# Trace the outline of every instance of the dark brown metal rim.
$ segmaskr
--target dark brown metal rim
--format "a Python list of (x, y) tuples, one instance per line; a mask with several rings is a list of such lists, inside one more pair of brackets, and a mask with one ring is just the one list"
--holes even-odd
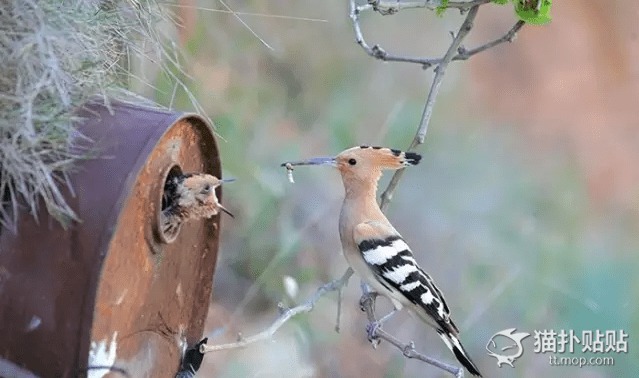
[[(181, 223), (175, 228), (174, 232), (166, 232), (162, 220), (162, 213), (167, 205), (171, 204), (164, 204), (164, 194), (162, 190), (158, 194), (158, 210), (156, 214), (156, 233), (162, 243), (169, 244), (176, 240), (182, 227)], [(173, 178), (182, 174), (183, 172), (179, 164), (174, 164), (166, 169), (163, 175), (163, 182), (166, 183)]]

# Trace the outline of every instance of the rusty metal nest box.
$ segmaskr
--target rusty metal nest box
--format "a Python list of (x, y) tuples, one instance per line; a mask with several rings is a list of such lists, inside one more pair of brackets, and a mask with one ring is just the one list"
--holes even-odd
[[(176, 235), (164, 235), (158, 226), (164, 184), (169, 176), (186, 172), (206, 172), (221, 178), (221, 165), (214, 135), (210, 126), (201, 117), (114, 102), (110, 109), (98, 104), (91, 105), (81, 112), (81, 132), (93, 141), (97, 157), (81, 162), (71, 179), (75, 194), (66, 196), (81, 220), (65, 230), (43, 211), (37, 218), (25, 213), (18, 216), (17, 234), (0, 229), (0, 376), (10, 368), (44, 377), (74, 377), (87, 375), (92, 366), (113, 366), (127, 372), (130, 377), (171, 377), (177, 371), (181, 355), (181, 342), (196, 343), (202, 334), (212, 288), (212, 279), (217, 257), (220, 216), (184, 224)], [(221, 200), (221, 188), (216, 193)]]

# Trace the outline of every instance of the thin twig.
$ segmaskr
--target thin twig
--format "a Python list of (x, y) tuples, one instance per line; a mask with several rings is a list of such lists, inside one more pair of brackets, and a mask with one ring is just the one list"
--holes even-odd
[(223, 0), (218, 0), (222, 6), (224, 6), (226, 9), (228, 11), (252, 34), (266, 47), (270, 50), (274, 51), (273, 47), (272, 47), (261, 37), (239, 16), (237, 12), (233, 11)]
[[(462, 42), (471, 30), (480, 5), (474, 5), (469, 11), (454, 39), (441, 61), (435, 69), (435, 76), (431, 85), (419, 126), (414, 138), (407, 151), (413, 150), (417, 146), (424, 142), (430, 120), (432, 116), (433, 108), (436, 99), (440, 89), (445, 72), (448, 65), (455, 55)], [(380, 208), (384, 211), (390, 202), (394, 192), (405, 170), (399, 169), (393, 176), (387, 187), (382, 194)]]
[(289, 320), (298, 314), (305, 313), (312, 311), (317, 301), (326, 294), (333, 291), (339, 291), (347, 285), (348, 281), (353, 274), (352, 268), (348, 268), (341, 278), (330, 282), (318, 288), (313, 296), (308, 299), (305, 303), (289, 309), (281, 308), (280, 316), (267, 328), (261, 332), (252, 336), (244, 338), (240, 335), (237, 342), (218, 345), (201, 345), (200, 349), (201, 353), (206, 353), (216, 351), (231, 349), (241, 348), (253, 343), (269, 339)]
[[(343, 298), (343, 287), (339, 287), (337, 291), (338, 291), (338, 297), (337, 308), (336, 321), (335, 330), (338, 334), (340, 332), (341, 314), (341, 310)], [(348, 268), (351, 269), (353, 268)]]
[(453, 61), (466, 60), (470, 57), (476, 54), (484, 51), (506, 42), (512, 42), (515, 38), (518, 32), (525, 24), (525, 22), (519, 19), (514, 25), (505, 35), (501, 37), (471, 50), (466, 50), (462, 45), (458, 49), (458, 53), (454, 58), (453, 56)]
[(433, 80), (426, 103), (418, 131), (414, 140), (409, 148), (409, 150), (424, 142), (425, 137), (432, 114), (433, 107), (440, 88), (446, 70), (450, 62), (464, 39), (472, 29), (474, 20), (478, 12), (479, 5), (476, 5), (471, 8), (449, 48), (442, 60), (435, 69), (435, 76)]
[(359, 6), (355, 4), (355, 0), (350, 0), (350, 15), (353, 25), (356, 41), (368, 55), (380, 60), (390, 62), (395, 62), (416, 63), (421, 65), (425, 69), (426, 69), (440, 61), (439, 59), (435, 59), (415, 57), (409, 57), (390, 54), (384, 50), (381, 46), (375, 45), (372, 47), (368, 44), (364, 38), (359, 21), (359, 14), (365, 10), (374, 9), (370, 4)]
[(448, 8), (455, 8), (464, 11), (472, 8), (473, 7), (489, 3), (492, 0), (474, 0), (472, 1), (463, 2), (459, 1), (449, 1), (447, 5), (445, 6)]
[(170, 3), (171, 2), (166, 2), (161, 4), (177, 8), (194, 9), (198, 10), (218, 13), (231, 14), (243, 16), (250, 16), (268, 18), (272, 18), (290, 20), (300, 21), (319, 22), (326, 23), (329, 21), (325, 19), (310, 18), (308, 17), (300, 17), (284, 15), (275, 14), (259, 13), (248, 12), (234, 11), (219, 9), (186, 5)]
[[(385, 0), (368, 0), (368, 4), (376, 11), (383, 15), (390, 15), (395, 14), (404, 9), (425, 8), (436, 9), (440, 3), (436, 3), (431, 0), (411, 1)], [(449, 1), (446, 6), (446, 8), (456, 8), (463, 12), (477, 5), (482, 5), (490, 2), (492, 0), (475, 0), (471, 1)]]
[[(393, 14), (402, 9), (423, 7), (427, 7), (427, 1), (407, 3), (392, 1), (371, 1), (367, 4), (357, 6), (354, 0), (350, 0), (350, 15), (353, 25), (356, 41), (368, 55), (376, 59), (386, 62), (396, 62), (418, 64), (424, 69), (443, 64), (445, 58), (435, 58), (399, 55), (387, 52), (384, 48), (377, 44), (370, 46), (364, 37), (361, 28), (359, 17), (362, 11), (371, 10), (377, 11), (382, 14)], [(517, 33), (523, 26), (525, 22), (520, 20), (503, 36), (499, 38), (473, 49), (467, 50), (461, 44), (456, 48), (457, 52), (449, 61), (461, 61), (469, 59), (471, 56), (506, 42), (512, 42), (515, 38)], [(464, 12), (473, 7), (477, 7), (491, 1), (488, 0), (478, 0), (467, 2), (449, 2), (448, 7), (453, 8), (457, 8)]]
[(375, 298), (377, 293), (370, 291), (366, 285), (362, 285), (362, 289), (363, 293), (360, 299), (360, 305), (362, 310), (366, 312), (368, 323), (367, 328), (370, 332), (371, 341), (374, 346), (376, 341), (385, 340), (399, 349), (405, 357), (419, 360), (427, 363), (445, 371), (453, 375), (458, 378), (463, 378), (464, 375), (463, 368), (451, 365), (430, 357), (416, 351), (415, 346), (413, 342), (404, 343), (385, 331), (378, 325), (378, 321), (375, 315)]

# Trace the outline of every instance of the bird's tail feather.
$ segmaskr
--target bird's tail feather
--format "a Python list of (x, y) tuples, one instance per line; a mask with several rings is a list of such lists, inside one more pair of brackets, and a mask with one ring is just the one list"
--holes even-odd
[(466, 369), (470, 374), (481, 377), (479, 370), (463, 347), (459, 339), (454, 335), (444, 330), (438, 330), (437, 332), (448, 347), (453, 353), (457, 359)]

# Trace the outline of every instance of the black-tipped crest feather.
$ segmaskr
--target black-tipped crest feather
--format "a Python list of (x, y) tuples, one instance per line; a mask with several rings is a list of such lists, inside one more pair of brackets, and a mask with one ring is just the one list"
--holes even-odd
[(422, 157), (421, 155), (414, 152), (405, 152), (405, 158), (407, 163), (411, 165), (418, 165)]

